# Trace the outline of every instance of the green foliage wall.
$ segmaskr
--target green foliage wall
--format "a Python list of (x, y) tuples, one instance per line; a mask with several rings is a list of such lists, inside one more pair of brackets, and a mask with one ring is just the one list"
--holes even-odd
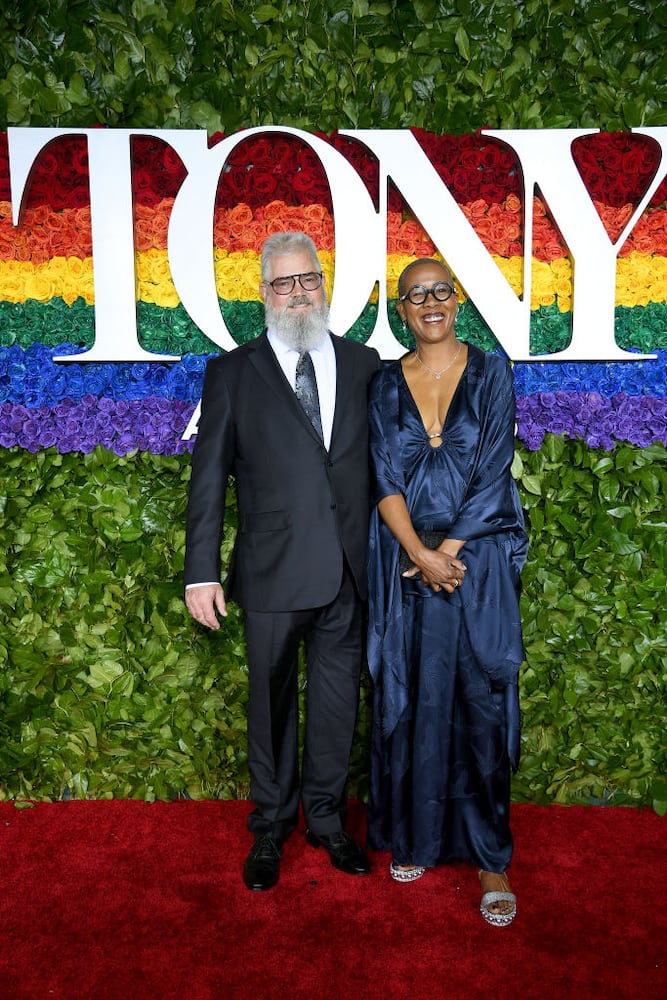
[[(189, 619), (182, 600), (183, 528), (190, 460), (141, 454), (119, 459), (100, 448), (88, 456), (7, 452), (4, 466), (7, 493), (0, 526), (1, 694), (0, 730), (5, 796), (60, 797), (64, 795), (153, 798), (234, 796), (247, 794), (245, 723), (247, 680), (240, 618), (234, 606), (221, 632), (209, 634)], [(522, 603), (527, 655), (521, 683), (524, 724), (522, 765), (514, 781), (514, 797), (528, 801), (599, 801), (651, 803), (661, 811), (667, 808), (667, 752), (662, 719), (667, 627), (663, 613), (667, 555), (660, 539), (667, 479), (663, 446), (601, 453), (551, 435), (540, 452), (518, 451), (515, 464), (531, 538)], [(370, 692), (365, 678), (350, 790), (365, 794)]]
[[(659, 0), (614, 4), (596, 0), (425, 0), (382, 2), (347, 0), (259, 3), (224, 0), (9, 0), (0, 14), (0, 125), (206, 128), (211, 133), (273, 123), (326, 132), (349, 127), (391, 128), (420, 127), (440, 134), (473, 131), (480, 127), (598, 127), (606, 131), (666, 123), (665, 7)], [(0, 523), (0, 796), (46, 798), (72, 796), (160, 798), (245, 795), (248, 781), (245, 751), (246, 670), (239, 617), (234, 608), (221, 633), (207, 634), (188, 619), (181, 597), (184, 516), (189, 460), (140, 454), (119, 458), (99, 449), (89, 456), (3, 451)], [(541, 802), (606, 801), (667, 807), (664, 713), (665, 657), (665, 550), (658, 540), (664, 527), (665, 449), (618, 448), (609, 454), (549, 436), (541, 452), (519, 451), (516, 467), (532, 540), (522, 596), (528, 661), (522, 674), (523, 762), (513, 786), (516, 799)], [(352, 793), (365, 794), (369, 691), (365, 681), (351, 783)]]
[(114, 125), (171, 128), (199, 127), (229, 133), (248, 126), (276, 123), (324, 131), (353, 127), (394, 128), (417, 126), (439, 133), (471, 132), (480, 127), (517, 128), (592, 126), (608, 131), (667, 123), (664, 89), (667, 67), (665, 5), (658, 0), (614, 4), (601, 0), (445, 0), (316, 0), (261, 2), (174, 0), (10, 0), (0, 17), (0, 119), (11, 125)]

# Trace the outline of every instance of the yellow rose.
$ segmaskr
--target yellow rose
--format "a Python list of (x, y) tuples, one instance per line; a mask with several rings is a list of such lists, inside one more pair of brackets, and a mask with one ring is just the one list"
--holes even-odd
[(566, 257), (558, 258), (552, 261), (550, 265), (552, 271), (557, 278), (566, 278), (570, 280), (572, 276), (572, 267), (570, 259)]
[(523, 287), (523, 257), (504, 258), (497, 255), (493, 255), (494, 260), (515, 294), (520, 295)]
[(91, 271), (90, 275), (83, 278), (78, 284), (79, 294), (85, 300), (88, 305), (94, 305), (94, 295), (93, 276)]
[(573, 289), (572, 281), (566, 278), (556, 278), (553, 282), (553, 287), (556, 295), (570, 297)]
[(169, 284), (165, 283), (159, 287), (159, 294), (155, 294), (160, 306), (164, 308), (174, 308), (179, 305), (180, 299), (173, 283)]
[(171, 283), (171, 272), (166, 251), (162, 250), (152, 249), (143, 254), (137, 256), (147, 257), (145, 262), (148, 268), (149, 280), (157, 284), (161, 284), (165, 282)]
[(41, 269), (34, 269), (32, 274), (27, 276), (25, 284), (25, 294), (26, 298), (31, 298), (41, 302), (47, 302), (61, 291), (61, 287), (57, 287), (48, 273)]
[(0, 261), (0, 298), (6, 301), (13, 302), (21, 302), (26, 298), (25, 289), (25, 284), (28, 270), (32, 271), (32, 265), (19, 264), (17, 261)]
[(387, 298), (394, 299), (398, 298), (398, 280), (405, 267), (412, 262), (415, 258), (411, 256), (399, 254), (392, 254), (388, 257), (387, 276)]
[(67, 259), (63, 256), (53, 256), (49, 262), (40, 266), (40, 270), (47, 272), (56, 285), (64, 283), (69, 275), (69, 271)]

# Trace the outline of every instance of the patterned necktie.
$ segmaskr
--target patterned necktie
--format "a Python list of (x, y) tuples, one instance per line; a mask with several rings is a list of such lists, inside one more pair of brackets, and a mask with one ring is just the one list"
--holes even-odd
[(304, 352), (299, 357), (296, 368), (295, 394), (322, 441), (323, 435), (320, 412), (318, 391), (313, 362), (310, 353)]

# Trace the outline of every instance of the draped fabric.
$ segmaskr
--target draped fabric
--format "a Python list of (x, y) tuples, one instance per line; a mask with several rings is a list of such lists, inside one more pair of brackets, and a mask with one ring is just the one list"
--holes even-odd
[(526, 556), (527, 542), (517, 490), (510, 473), (514, 447), (515, 405), (511, 367), (504, 360), (469, 346), (468, 360), (445, 419), (440, 446), (432, 447), (398, 361), (386, 367), (372, 383), (370, 406), (371, 451), (376, 503), (387, 495), (402, 494), (416, 530), (446, 532), (449, 537), (467, 540), (459, 556), (468, 568), (462, 586), (450, 595), (399, 577), (399, 545), (375, 509), (372, 514), (369, 549), (369, 622), (368, 661), (375, 688), (371, 802), (369, 806), (369, 837), (377, 848), (393, 850), (397, 862), (429, 864), (452, 857), (468, 857), (490, 870), (501, 870), (509, 860), (509, 766), (518, 766), (520, 725), (517, 678), (523, 652), (519, 607), (520, 571)]

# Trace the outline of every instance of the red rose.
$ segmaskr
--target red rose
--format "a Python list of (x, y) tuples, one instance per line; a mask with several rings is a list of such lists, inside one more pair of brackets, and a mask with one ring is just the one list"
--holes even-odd
[(255, 198), (275, 198), (277, 191), (278, 183), (277, 178), (263, 170), (259, 171), (252, 170), (252, 185), (255, 194)]

